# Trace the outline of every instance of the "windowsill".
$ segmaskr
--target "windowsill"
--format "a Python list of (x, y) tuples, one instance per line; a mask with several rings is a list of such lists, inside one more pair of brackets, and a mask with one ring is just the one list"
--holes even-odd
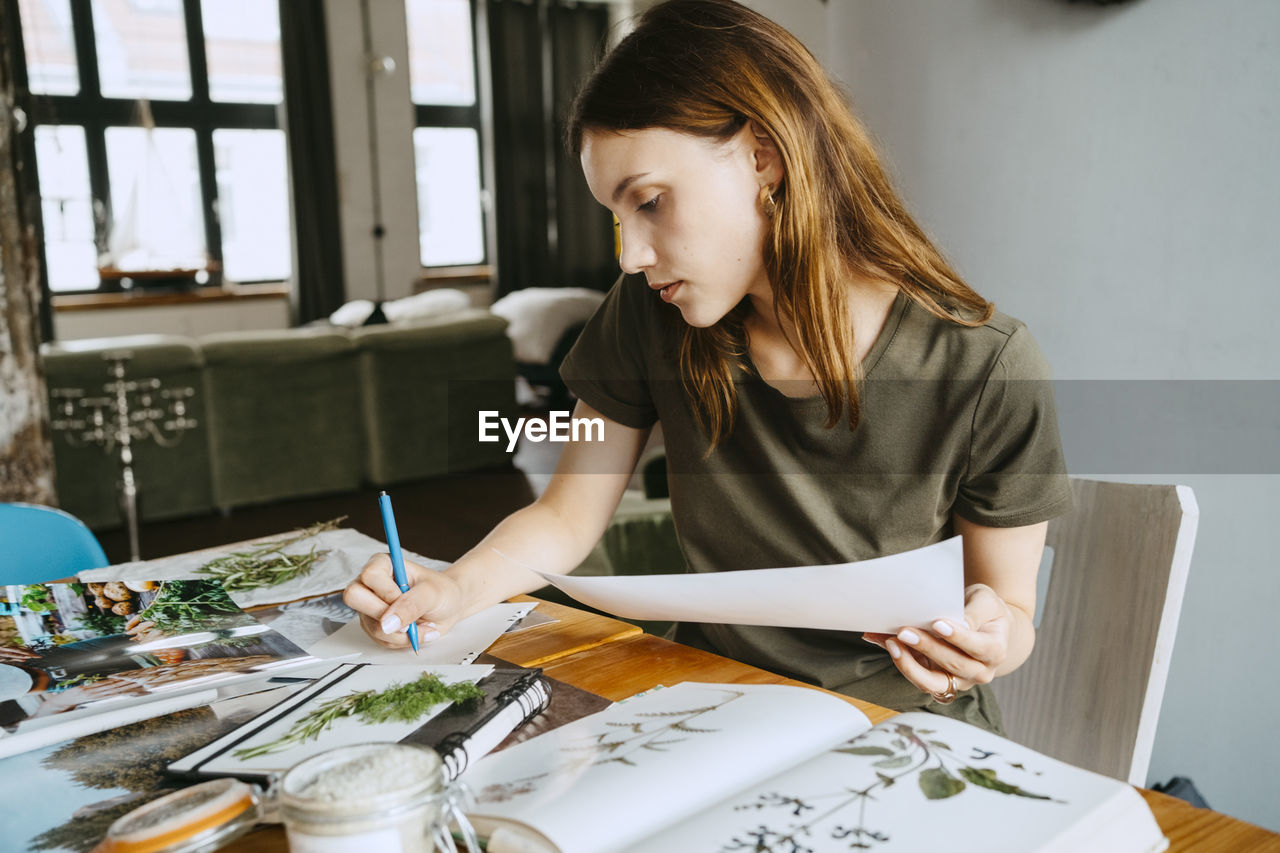
[(218, 302), (258, 299), (288, 298), (291, 289), (285, 282), (247, 285), (228, 284), (218, 287), (204, 287), (188, 291), (148, 293), (144, 291), (59, 294), (52, 295), (52, 306), (55, 312), (97, 310), (159, 306), (188, 306)]
[(480, 284), (487, 285), (492, 281), (493, 267), (487, 264), (458, 266), (423, 268), (421, 275), (415, 283), (415, 293), (437, 288)]

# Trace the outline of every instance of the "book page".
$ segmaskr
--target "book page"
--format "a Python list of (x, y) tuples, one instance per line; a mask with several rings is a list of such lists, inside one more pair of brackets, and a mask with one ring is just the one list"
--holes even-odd
[(940, 617), (962, 622), (964, 613), (963, 557), (960, 536), (900, 554), (844, 564), (688, 574), (579, 577), (541, 573), (545, 580), (582, 603), (626, 619), (702, 622), (894, 633), (906, 626), (927, 628)]
[[(471, 814), (480, 830), (512, 821), (533, 827), (565, 853), (598, 853), (621, 849), (670, 822), (692, 815), (736, 790), (828, 748), (869, 727), (868, 719), (850, 703), (819, 691), (789, 686), (685, 683), (634, 698), (483, 759), (462, 776), (477, 800)], [(491, 853), (501, 853), (500, 847), (490, 843)]]
[(630, 850), (645, 853), (679, 850), (741, 850), (780, 853), (801, 849), (819, 853), (860, 849), (889, 852), (978, 848), (987, 853), (1025, 853), (1044, 850), (1131, 853), (1161, 849), (1163, 838), (1143, 799), (1127, 784), (1058, 762), (967, 724), (927, 713), (901, 714), (797, 767), (742, 790), (691, 819), (653, 835)]

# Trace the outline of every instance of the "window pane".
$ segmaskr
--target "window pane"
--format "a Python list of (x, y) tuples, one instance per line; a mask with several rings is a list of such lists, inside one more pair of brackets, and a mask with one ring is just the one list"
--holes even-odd
[(476, 101), (472, 33), (469, 0), (406, 0), (411, 90), (413, 102), (419, 104), (453, 105), (471, 105)]
[(421, 263), (426, 266), (482, 263), (484, 255), (478, 137), (472, 128), (415, 128), (414, 136), (420, 229)]
[(124, 271), (202, 269), (207, 263), (204, 239), (202, 206), (194, 131), (186, 128), (161, 128), (150, 130), (134, 127), (112, 127), (105, 130), (113, 219), (109, 240), (110, 264)]
[(275, 3), (262, 0), (204, 0), (201, 6), (211, 100), (224, 102), (281, 103), (283, 96), (278, 8)]
[(182, 0), (116, 0), (91, 4), (102, 95), (107, 97), (188, 100), (192, 95), (185, 24)]
[(288, 185), (284, 132), (277, 130), (215, 130), (213, 136), (217, 168), (218, 210), (222, 233), (223, 271), (226, 278), (234, 281), (283, 280), (291, 275), (291, 237), (287, 197)]
[(35, 129), (37, 174), (40, 185), (48, 281), (51, 291), (95, 289), (99, 286), (98, 263), (84, 129), (76, 126), (40, 126)]
[(79, 90), (78, 71), (75, 54), (69, 0), (19, 0), (19, 14), (21, 20), (30, 92), (35, 93), (69, 95), (77, 94)]

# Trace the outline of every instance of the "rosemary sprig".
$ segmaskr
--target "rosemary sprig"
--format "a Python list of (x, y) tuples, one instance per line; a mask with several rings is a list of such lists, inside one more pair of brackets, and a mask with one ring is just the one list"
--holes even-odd
[(257, 543), (244, 550), (222, 555), (194, 571), (199, 574), (209, 575), (221, 581), (224, 588), (232, 593), (265, 587), (276, 586), (309, 573), (320, 559), (328, 554), (329, 550), (317, 550), (314, 545), (306, 554), (286, 554), (285, 548), (326, 531), (333, 530), (347, 517), (343, 516), (332, 520), (318, 523), (298, 530), (295, 535), (286, 539)]
[(212, 581), (194, 580), (169, 580), (162, 582), (160, 590), (150, 604), (138, 614), (140, 621), (151, 621), (156, 630), (167, 633), (175, 634), (207, 629), (217, 614), (243, 614), (223, 589)]
[(461, 704), (482, 698), (485, 694), (474, 682), (466, 681), (446, 686), (435, 674), (426, 673), (412, 682), (393, 685), (381, 691), (361, 691), (325, 701), (302, 717), (281, 737), (274, 741), (237, 750), (232, 755), (244, 760), (280, 751), (316, 738), (336, 721), (346, 717), (358, 716), (366, 723), (379, 723), (391, 721), (411, 722), (425, 716), (437, 705), (447, 702)]

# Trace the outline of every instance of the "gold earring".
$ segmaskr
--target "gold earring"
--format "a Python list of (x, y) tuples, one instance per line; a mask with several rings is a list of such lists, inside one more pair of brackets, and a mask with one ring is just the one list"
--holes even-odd
[(758, 197), (760, 208), (766, 218), (773, 218), (777, 210), (777, 205), (770, 188), (768, 185), (762, 185)]

